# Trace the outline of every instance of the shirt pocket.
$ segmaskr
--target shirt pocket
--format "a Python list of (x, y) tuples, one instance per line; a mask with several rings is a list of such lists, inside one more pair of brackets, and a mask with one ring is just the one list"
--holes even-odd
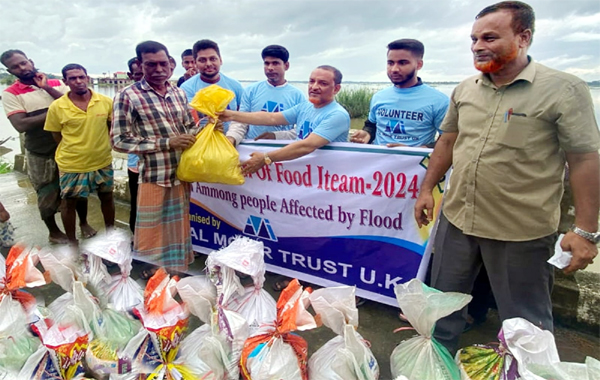
[(514, 115), (514, 113), (506, 123), (501, 123), (497, 137), (497, 143), (508, 147), (520, 149), (527, 147), (530, 138), (538, 123), (538, 120), (524, 116)]
[(69, 115), (65, 117), (62, 123), (62, 133), (70, 135), (79, 135), (85, 127), (86, 115), (74, 114), (76, 115)]

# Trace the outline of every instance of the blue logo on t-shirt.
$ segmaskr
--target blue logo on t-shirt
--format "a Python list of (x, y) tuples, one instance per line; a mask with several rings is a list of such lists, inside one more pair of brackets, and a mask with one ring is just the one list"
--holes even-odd
[(280, 112), (284, 111), (284, 104), (275, 102), (273, 101), (267, 101), (263, 106), (261, 110), (263, 112)]
[(397, 121), (392, 120), (388, 121), (385, 128), (385, 132), (387, 133), (400, 134), (404, 134), (406, 133), (403, 120)]
[(301, 125), (298, 129), (298, 138), (302, 140), (306, 138), (309, 134), (313, 132), (313, 126), (311, 122), (307, 121), (305, 121), (302, 126)]

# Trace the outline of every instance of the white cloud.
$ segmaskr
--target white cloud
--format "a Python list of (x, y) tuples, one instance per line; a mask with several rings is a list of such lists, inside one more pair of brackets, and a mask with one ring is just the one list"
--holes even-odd
[(579, 42), (596, 41), (600, 41), (600, 33), (598, 32), (574, 32), (576, 33), (571, 33), (559, 38), (559, 40), (567, 42)]
[[(113, 72), (125, 69), (127, 60), (133, 56), (135, 45), (143, 40), (152, 39), (163, 42), (178, 62), (180, 53), (199, 39), (210, 38), (219, 43), (224, 61), (223, 71), (238, 79), (263, 79), (260, 50), (268, 44), (277, 43), (287, 47), (291, 54), (289, 80), (306, 80), (311, 70), (319, 64), (330, 64), (339, 68), (350, 81), (388, 81), (385, 72), (386, 43), (399, 38), (417, 38), (424, 42), (426, 50), (424, 67), (420, 74), (426, 81), (460, 80), (473, 74), (469, 35), (475, 15), (493, 0), (423, 0), (416, 2), (380, 0), (248, 0), (244, 1), (222, 0), (190, 2), (186, 0), (74, 0), (68, 1), (46, 0), (43, 7), (35, 7), (26, 2), (3, 2), (0, 23), (3, 27), (0, 51), (12, 48), (23, 49), (44, 71), (57, 72), (67, 63), (77, 62), (86, 66), (91, 73)], [(600, 35), (600, 2), (596, 0), (528, 0), (537, 13), (536, 33), (530, 53), (537, 60), (559, 69), (576, 71), (586, 80), (600, 79), (593, 62), (600, 62), (600, 50), (597, 45)], [(178, 68), (175, 75), (181, 75), (182, 69)]]

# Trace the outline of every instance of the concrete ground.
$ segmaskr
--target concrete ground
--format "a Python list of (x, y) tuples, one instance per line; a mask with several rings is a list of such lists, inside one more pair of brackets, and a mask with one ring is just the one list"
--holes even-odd
[[(11, 215), (11, 221), (15, 228), (17, 241), (44, 246), (48, 246), (47, 231), (39, 216), (36, 204), (36, 196), (26, 175), (14, 172), (0, 175), (0, 199)], [(379, 363), (382, 380), (391, 379), (389, 358), (392, 351), (398, 343), (414, 335), (413, 331), (402, 331), (394, 334), (393, 329), (409, 326), (398, 319), (398, 309), (386, 305), (368, 302), (360, 308), (360, 326), (358, 330), (363, 337), (371, 342), (371, 348)], [(587, 355), (600, 360), (600, 337), (582, 331), (557, 325), (555, 336), (559, 352), (563, 361), (583, 362)], [(460, 342), (461, 347), (477, 343), (483, 344), (497, 341), (496, 335), (501, 325), (497, 314), (493, 309), (484, 324), (475, 327), (463, 335)], [(309, 356), (330, 339), (335, 336), (326, 326), (315, 330), (300, 333), (309, 343)], [(98, 198), (92, 197), (89, 202), (89, 221), (92, 226), (98, 229), (104, 228)], [(47, 304), (63, 292), (58, 286), (51, 284), (41, 288), (33, 289), (36, 296), (44, 299)], [(117, 203), (116, 208), (117, 226), (128, 230), (129, 206), (123, 203)], [(193, 272), (199, 273), (203, 270), (205, 256), (200, 256), (191, 268)], [(271, 289), (275, 275), (267, 274), (266, 288), (276, 299), (279, 295)], [(198, 326), (198, 320), (192, 320), (190, 328)], [(138, 271), (134, 269), (133, 277), (138, 278)], [(57, 214), (57, 221), (61, 224)]]

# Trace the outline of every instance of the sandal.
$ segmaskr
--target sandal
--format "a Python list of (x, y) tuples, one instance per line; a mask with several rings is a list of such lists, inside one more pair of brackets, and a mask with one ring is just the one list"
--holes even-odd
[(287, 277), (281, 275), (276, 278), (274, 283), (273, 283), (272, 287), (274, 291), (279, 292), (286, 288), (289, 284), (291, 280)]

